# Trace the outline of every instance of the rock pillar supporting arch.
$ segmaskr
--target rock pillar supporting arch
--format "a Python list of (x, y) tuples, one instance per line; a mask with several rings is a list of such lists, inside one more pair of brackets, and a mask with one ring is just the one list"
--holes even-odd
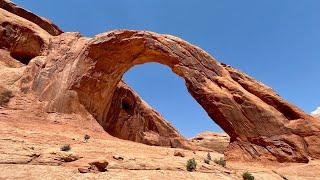
[(79, 100), (86, 108), (101, 123), (106, 119), (110, 107), (112, 95), (123, 74), (132, 66), (148, 62), (157, 62), (169, 66), (175, 73), (183, 78), (190, 93), (206, 111), (210, 117), (228, 133), (231, 138), (231, 143), (226, 152), (227, 158), (236, 159), (240, 156), (245, 159), (264, 159), (281, 161), (308, 162), (308, 156), (319, 157), (319, 150), (308, 147), (308, 141), (319, 136), (319, 122), (296, 107), (290, 104), (277, 95), (272, 89), (229, 66), (221, 64), (203, 50), (180, 39), (169, 35), (162, 35), (150, 32), (140, 31), (119, 30), (101, 34), (89, 40), (74, 63), (75, 68), (70, 75), (68, 89), (76, 92)]

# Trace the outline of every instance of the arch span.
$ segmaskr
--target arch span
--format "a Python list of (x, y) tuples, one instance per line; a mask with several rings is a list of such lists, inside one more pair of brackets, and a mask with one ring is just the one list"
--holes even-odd
[[(48, 72), (38, 75), (32, 88), (39, 93), (42, 100), (50, 100), (49, 109), (56, 111), (71, 112), (77, 110), (78, 106), (73, 106), (79, 101), (100, 123), (104, 123), (109, 113), (113, 94), (124, 73), (134, 65), (149, 62), (158, 62), (171, 68), (173, 72), (184, 79), (187, 88), (190, 93), (209, 115), (231, 138), (231, 142), (225, 153), (228, 159), (247, 159), (270, 160), (298, 162), (308, 162), (308, 156), (320, 157), (320, 149), (316, 148), (318, 144), (311, 146), (316, 139), (320, 137), (319, 132), (320, 127), (319, 122), (299, 109), (281, 98), (270, 88), (237, 70), (227, 65), (220, 63), (203, 50), (176, 37), (143, 31), (117, 30), (97, 35), (93, 38), (83, 38), (76, 34), (65, 33), (53, 39), (50, 46), (55, 51), (47, 52), (53, 56), (59, 51), (63, 52), (64, 56), (56, 57), (41, 70)], [(48, 76), (54, 80), (50, 84), (44, 85), (42, 79)], [(51, 66), (54, 62), (58, 67)], [(59, 80), (64, 83), (58, 85)]]

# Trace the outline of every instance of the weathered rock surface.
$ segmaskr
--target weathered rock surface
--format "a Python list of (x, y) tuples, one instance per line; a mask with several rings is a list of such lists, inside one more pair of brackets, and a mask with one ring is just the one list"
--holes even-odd
[[(106, 123), (114, 121), (113, 106), (115, 93), (124, 73), (134, 65), (154, 61), (168, 66), (178, 75), (185, 79), (186, 85), (190, 93), (206, 111), (211, 118), (230, 136), (230, 144), (225, 152), (226, 160), (273, 160), (281, 162), (309, 162), (309, 157), (320, 158), (320, 122), (316, 119), (281, 98), (272, 89), (239, 71), (229, 66), (220, 63), (201, 49), (176, 37), (143, 31), (117, 30), (100, 34), (92, 38), (81, 37), (79, 33), (63, 33), (57, 36), (53, 36), (46, 30), (34, 23), (0, 8), (0, 41), (0, 48), (8, 51), (12, 57), (28, 65), (20, 81), (20, 87), (23, 92), (36, 95), (45, 105), (47, 111), (54, 113), (71, 113), (80, 114), (89, 112), (106, 130)], [(145, 132), (151, 131), (159, 134), (163, 131), (157, 131), (152, 128), (159, 126), (155, 125), (142, 130)], [(151, 135), (134, 136), (134, 138), (149, 137), (143, 139), (154, 140), (158, 137)], [(145, 125), (149, 124), (148, 118), (143, 117), (144, 121), (132, 124), (137, 125), (141, 124)], [(141, 111), (134, 111), (146, 115), (155, 114), (150, 112), (146, 114)], [(134, 108), (144, 107), (143, 102)], [(113, 130), (120, 129), (118, 124)], [(123, 97), (115, 102), (122, 102)], [(121, 119), (125, 119), (120, 112)], [(138, 114), (131, 113), (132, 117)], [(127, 131), (123, 136), (128, 136)], [(161, 127), (169, 127), (165, 125)]]
[(117, 86), (112, 98), (112, 102), (110, 106), (109, 114), (108, 114), (106, 119), (101, 124), (106, 131), (110, 134), (116, 137), (123, 139), (144, 143), (144, 144), (161, 146), (176, 147), (190, 149), (198, 149), (195, 147), (179, 134), (175, 128), (170, 125), (158, 112), (153, 109), (145, 102), (129, 87), (122, 81), (120, 81)]
[(241, 153), (241, 159), (246, 160), (258, 159), (263, 160), (276, 160), (280, 162), (290, 161), (297, 162), (308, 162), (308, 156), (319, 158), (319, 151), (311, 144), (318, 145), (315, 139), (319, 139), (319, 130), (320, 126), (318, 121), (284, 100), (268, 87), (248, 76), (230, 67), (219, 63), (202, 50), (178, 38), (166, 35), (161, 35), (150, 32), (122, 30), (101, 34), (91, 39), (82, 37), (73, 33), (65, 33), (56, 37), (51, 41), (47, 56), (36, 72), (37, 76), (30, 76), (31, 82), (30, 90), (36, 92), (42, 101), (49, 101), (48, 109), (56, 112), (77, 113), (79, 104), (91, 113), (102, 125), (109, 121), (113, 95), (122, 76), (129, 68), (137, 64), (154, 61), (167, 65), (178, 75), (184, 78), (188, 89), (191, 94), (204, 108), (212, 119), (220, 125), (231, 138), (231, 142), (226, 151), (227, 160), (238, 160)]
[(194, 137), (190, 139), (191, 142), (199, 146), (201, 146), (220, 153), (223, 153), (229, 144), (230, 142), (230, 137), (225, 133), (207, 132), (203, 132)]
[[(45, 102), (40, 102), (30, 94), (17, 94), (9, 103), (7, 108), (0, 108), (0, 171), (0, 179), (110, 179), (206, 179), (227, 179), (231, 180), (238, 179), (242, 179), (241, 174), (248, 171), (254, 175), (256, 179), (268, 179), (283, 180), (282, 176), (291, 179), (317, 179), (320, 175), (320, 160), (312, 160), (308, 163), (277, 163), (229, 162), (228, 160), (225, 168), (214, 163), (206, 164), (203, 159), (208, 155), (206, 151), (195, 151), (146, 145), (112, 137), (106, 133), (92, 116), (84, 116), (76, 114), (47, 113), (43, 110)], [(94, 168), (89, 164), (96, 161), (108, 162), (107, 171), (103, 173)], [(186, 170), (186, 160), (195, 158), (197, 165), (197, 170), (191, 173)], [(65, 144), (70, 144), (72, 148), (71, 151), (65, 152), (61, 151), (60, 147)], [(216, 152), (210, 152), (212, 159), (219, 159), (224, 155)], [(173, 156), (176, 150), (183, 152), (185, 157)], [(87, 142), (83, 142), (83, 136), (86, 134), (90, 135), (91, 139)], [(113, 159), (116, 155), (121, 155), (123, 160)], [(82, 172), (89, 172), (87, 173), (79, 173), (79, 167)]]
[(12, 13), (36, 24), (46, 31), (52, 35), (58, 35), (62, 33), (62, 30), (50, 21), (47, 19), (38, 16), (12, 3), (8, 0), (1, 0), (0, 3), (0, 8)]
[[(44, 49), (50, 49), (47, 43), (53, 39), (47, 32), (53, 35), (59, 35), (51, 32), (62, 32), (53, 24), (49, 25), (42, 25), (48, 21), (42, 18), (33, 20), (32, 22), (41, 22), (38, 24), (33, 24), (21, 18), (30, 17), (35, 15), (20, 8), (11, 3), (0, 1), (0, 7), (22, 17), (15, 16), (6, 11), (0, 9), (3, 13), (4, 18), (0, 20), (8, 24), (2, 29), (2, 34), (0, 38), (5, 41), (0, 42), (1, 47), (0, 52), (0, 65), (1, 69), (0, 74), (1, 75), (0, 84), (6, 88), (17, 90), (19, 86), (19, 79), (22, 84), (21, 89), (24, 93), (29, 90), (24, 86), (28, 86), (30, 81), (36, 74), (40, 66), (46, 63), (46, 58), (50, 56), (51, 59), (56, 57), (44, 54)], [(120, 82), (114, 95), (113, 100), (113, 107), (109, 120), (101, 124), (106, 131), (114, 136), (125, 139), (152, 145), (174, 147), (178, 147), (190, 149), (199, 149), (199, 147), (195, 147), (191, 144), (174, 129), (159, 113), (154, 110), (146, 103), (142, 101), (138, 95), (123, 82)], [(67, 39), (70, 37), (67, 44), (80, 37), (78, 33), (66, 33), (62, 35)], [(67, 100), (70, 106), (81, 111), (87, 111), (78, 103), (75, 104)], [(123, 110), (124, 100), (132, 102), (129, 109)], [(57, 57), (70, 46), (68, 44), (56, 53)], [(23, 63), (28, 63), (33, 57), (32, 61), (27, 68)], [(22, 78), (24, 70), (29, 73)], [(57, 110), (48, 108), (49, 113)], [(13, 53), (17, 51), (21, 52), (18, 56)], [(11, 26), (17, 26), (17, 29), (10, 29)], [(42, 51), (45, 56), (38, 56)], [(43, 30), (36, 26), (39, 25)], [(39, 57), (33, 58), (34, 55)], [(19, 50), (15, 50), (20, 46)], [(43, 42), (41, 39), (45, 39)], [(38, 39), (40, 39), (38, 44)]]

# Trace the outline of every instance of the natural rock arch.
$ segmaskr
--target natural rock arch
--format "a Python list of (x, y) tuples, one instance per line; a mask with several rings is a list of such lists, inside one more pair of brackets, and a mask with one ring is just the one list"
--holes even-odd
[[(92, 39), (80, 37), (77, 33), (65, 33), (52, 41), (50, 46), (55, 50), (51, 56), (55, 57), (57, 53), (66, 54), (60, 58), (56, 58), (54, 63), (59, 64), (59, 68), (45, 67), (47, 73), (40, 73), (32, 88), (39, 93), (42, 100), (51, 100), (47, 108), (53, 111), (72, 112), (77, 111), (79, 102), (102, 124), (107, 119), (113, 94), (124, 73), (132, 66), (148, 62), (156, 62), (166, 65), (175, 73), (185, 79), (187, 88), (190, 93), (205, 110), (214, 121), (229, 134), (231, 141), (226, 153), (228, 159), (265, 159), (282, 161), (308, 162), (308, 156), (319, 157), (319, 149), (310, 145), (313, 140), (319, 137), (319, 122), (296, 107), (290, 104), (277, 95), (272, 89), (231, 67), (220, 63), (204, 51), (178, 38), (168, 35), (161, 35), (156, 33), (143, 31), (117, 30), (97, 35)], [(48, 73), (51, 79), (56, 79), (46, 86), (41, 79), (48, 78)]]
[(100, 34), (93, 38), (82, 37), (79, 33), (64, 33), (46, 19), (38, 18), (33, 14), (22, 10), (10, 3), (0, 4), (0, 47), (18, 58), (27, 59), (28, 65), (20, 82), (21, 91), (35, 93), (41, 101), (47, 101), (47, 111), (69, 113), (76, 112), (85, 114), (89, 111), (101, 124), (107, 118), (114, 93), (124, 73), (133, 65), (148, 62), (155, 61), (168, 66), (178, 75), (184, 78), (189, 92), (206, 111), (211, 118), (230, 135), (232, 141), (225, 152), (227, 159), (241, 159), (270, 160), (298, 162), (308, 162), (308, 157), (320, 158), (320, 122), (284, 100), (275, 93), (272, 89), (231, 67), (220, 63), (204, 51), (176, 37), (143, 31), (118, 30)]

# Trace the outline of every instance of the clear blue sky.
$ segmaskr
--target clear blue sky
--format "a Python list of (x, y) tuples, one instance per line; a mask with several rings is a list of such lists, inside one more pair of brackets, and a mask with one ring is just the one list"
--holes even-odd
[[(50, 19), (65, 31), (77, 31), (86, 36), (91, 36), (106, 31), (116, 29), (133, 29), (146, 30), (175, 35), (201, 47), (220, 61), (229, 64), (243, 71), (275, 89), (283, 97), (309, 113), (320, 106), (320, 85), (319, 81), (320, 69), (320, 0), (244, 0), (240, 1), (222, 0), (134, 0), (89, 0), (48, 0), (44, 1), (34, 0), (13, 0), (19, 5)], [(204, 130), (221, 131), (219, 127), (213, 123), (197, 103), (187, 92), (183, 80), (173, 74), (171, 70), (162, 65), (151, 63), (133, 67), (124, 78), (145, 100), (155, 108), (185, 136), (190, 137)]]

